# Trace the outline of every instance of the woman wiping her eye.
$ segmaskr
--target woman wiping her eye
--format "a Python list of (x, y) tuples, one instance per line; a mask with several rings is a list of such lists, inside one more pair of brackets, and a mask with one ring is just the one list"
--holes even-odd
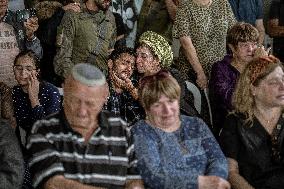
[(28, 135), (35, 121), (55, 112), (59, 111), (61, 103), (60, 95), (57, 88), (53, 85), (49, 83), (39, 80), (39, 72), (38, 61), (35, 55), (32, 51), (27, 51), (19, 53), (15, 59), (13, 68), (16, 81), (19, 84), (13, 87), (12, 96), (13, 100), (14, 112), (16, 118), (17, 126), (16, 131), (18, 136), (21, 140), (23, 145), (25, 145), (26, 134)]
[(25, 164), (25, 168), (23, 188), (32, 188), (31, 184), (31, 180), (29, 170), (27, 163), (27, 159), (29, 155), (26, 148), (26, 141), (31, 131), (33, 125), (36, 121), (45, 117), (60, 110), (61, 102), (61, 98), (58, 89), (53, 85), (47, 82), (41, 81), (39, 79), (39, 72), (40, 72), (38, 60), (35, 55), (32, 51), (23, 51), (16, 56), (13, 67), (14, 75), (18, 85), (14, 86), (12, 91), (12, 95), (14, 111), (14, 115), (16, 119), (16, 136), (18, 137), (21, 147), (24, 159)]

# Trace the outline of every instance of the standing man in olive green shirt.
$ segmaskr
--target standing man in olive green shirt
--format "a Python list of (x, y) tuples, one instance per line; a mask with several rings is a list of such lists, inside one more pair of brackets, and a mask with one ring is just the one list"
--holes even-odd
[(139, 14), (137, 30), (137, 37), (139, 38), (141, 34), (147, 31), (152, 31), (157, 33), (162, 36), (171, 44), (172, 42), (172, 26), (175, 19), (175, 18), (177, 7), (179, 0), (143, 0), (143, 2), (140, 14)]
[(99, 68), (106, 74), (108, 69), (107, 63), (107, 59), (111, 49), (114, 47), (116, 36), (116, 28), (115, 19), (112, 13), (108, 10), (111, 0), (88, 0), (83, 4), (81, 4), (82, 12), (77, 13), (73, 12), (66, 12), (58, 29), (57, 40), (58, 49), (54, 61), (55, 72), (60, 76), (64, 78), (67, 76), (73, 66), (78, 63), (86, 62), (95, 65)]

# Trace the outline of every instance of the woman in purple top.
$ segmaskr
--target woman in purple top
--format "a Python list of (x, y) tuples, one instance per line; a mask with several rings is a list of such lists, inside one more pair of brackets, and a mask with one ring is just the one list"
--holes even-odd
[(223, 125), (223, 123), (228, 112), (232, 110), (231, 102), (232, 94), (234, 90), (237, 79), (239, 75), (247, 64), (253, 59), (254, 53), (257, 47), (257, 43), (259, 36), (257, 29), (250, 24), (242, 22), (239, 22), (232, 27), (229, 31), (227, 37), (227, 43), (231, 53), (225, 56), (223, 60), (214, 63), (211, 72), (211, 77), (209, 82), (210, 98), (213, 116), (213, 120), (214, 132), (215, 136), (218, 136), (219, 132)]

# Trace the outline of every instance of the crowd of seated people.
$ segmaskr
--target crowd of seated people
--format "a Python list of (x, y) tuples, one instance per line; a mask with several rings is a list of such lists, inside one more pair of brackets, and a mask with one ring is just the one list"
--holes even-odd
[[(134, 47), (129, 47), (118, 41), (117, 18), (122, 28), (124, 18), (118, 13), (114, 16), (110, 8), (113, 0), (39, 1), (27, 1), (31, 9), (20, 10), (13, 12), (8, 9), (8, 0), (1, 0), (0, 5), (0, 99), (0, 188), (10, 189), (76, 189), (118, 189), (122, 188), (131, 189), (280, 189), (284, 188), (284, 151), (283, 147), (284, 133), (284, 73), (281, 38), (283, 38), (283, 0), (273, 0), (271, 9), (281, 13), (270, 13), (268, 33), (277, 37), (272, 51), (263, 47), (264, 35), (262, 5), (260, 0), (250, 0), (246, 3), (230, 0), (191, 0), (187, 1), (167, 0), (160, 2), (152, 0), (144, 0), (138, 24), (138, 32)], [(201, 112), (196, 109), (192, 92), (187, 88), (186, 81), (190, 81), (201, 93)], [(175, 59), (173, 55), (173, 38), (177, 38), (181, 44), (179, 56)]]

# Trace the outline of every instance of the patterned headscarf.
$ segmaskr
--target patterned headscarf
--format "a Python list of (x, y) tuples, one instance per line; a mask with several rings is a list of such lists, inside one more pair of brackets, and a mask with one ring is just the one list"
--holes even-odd
[(173, 58), (173, 53), (171, 47), (168, 43), (165, 38), (164, 38), (160, 35), (156, 33), (151, 31), (146, 31), (148, 32), (144, 32), (139, 39), (139, 44), (144, 43), (149, 46), (156, 56), (158, 56), (159, 59), (161, 64), (161, 67), (166, 68), (167, 68), (172, 64)]
[(265, 56), (259, 57), (257, 61), (253, 61), (253, 63), (248, 65), (248, 69), (249, 69), (251, 74), (250, 75), (250, 80), (252, 84), (262, 75), (267, 71), (268, 67), (272, 64), (277, 64), (281, 61), (275, 57), (271, 55), (267, 56)]

